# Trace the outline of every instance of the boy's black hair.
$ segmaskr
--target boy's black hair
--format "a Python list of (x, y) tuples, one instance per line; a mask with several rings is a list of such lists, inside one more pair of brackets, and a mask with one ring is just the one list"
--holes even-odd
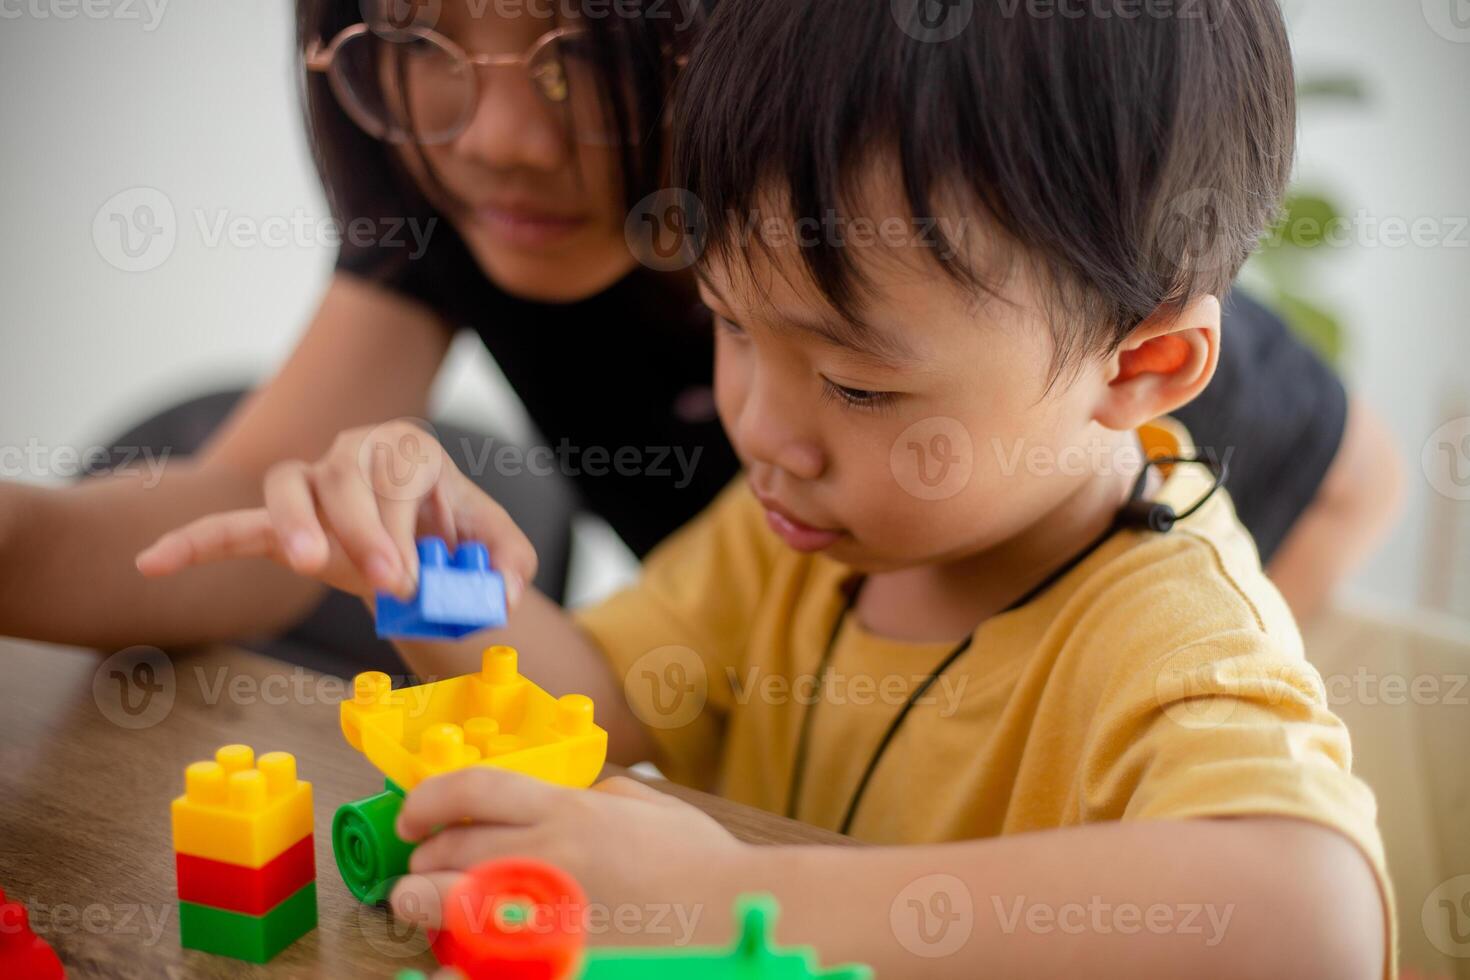
[[(982, 215), (986, 242), (947, 240), (942, 224), (927, 236), (933, 256), (952, 279), (983, 294), (997, 294), (1004, 269), (975, 259), (984, 248), (1008, 240), (1042, 277), (1057, 342), (1052, 377), (1088, 352), (1113, 352), (1132, 329), (1162, 306), (1225, 292), (1277, 207), (1293, 163), (1295, 108), (1291, 55), (1276, 0), (946, 0), (722, 0), (682, 79), (675, 143), (674, 176), (703, 205), (704, 261), (752, 260), (740, 245), (762, 203), (785, 202), (793, 220), (816, 221), (862, 206), (856, 189), (874, 165), (888, 164), (920, 232), (927, 216)], [(852, 316), (869, 286), (855, 255), (832, 236), (800, 247), (805, 272), (831, 306)], [(956, 34), (934, 15), (970, 18)]]

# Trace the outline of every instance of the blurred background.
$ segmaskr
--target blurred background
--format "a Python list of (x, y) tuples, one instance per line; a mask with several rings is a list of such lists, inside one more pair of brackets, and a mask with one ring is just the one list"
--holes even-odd
[[(292, 6), (285, 0), (225, 4), (138, 0), (0, 0), (0, 153), (0, 449), (35, 450), (1, 456), (3, 480), (68, 480), (58, 449), (85, 452), (146, 416), (190, 396), (262, 380), (288, 352), (326, 286), (335, 253), (326, 205), (309, 159), (294, 76)], [(1408, 477), (1406, 511), (1388, 542), (1354, 579), (1333, 616), (1312, 628), (1306, 646), (1355, 736), (1355, 766), (1376, 789), (1398, 897), (1406, 976), (1470, 975), (1470, 777), (1462, 763), (1470, 739), (1470, 482), (1470, 115), (1470, 0), (1285, 0), (1303, 92), (1297, 178), (1288, 222), (1249, 267), (1243, 281), (1331, 359), (1351, 389), (1376, 408), (1396, 435)], [(463, 337), (437, 386), (435, 416), (526, 442), (533, 436), (523, 411), (479, 342)], [(586, 600), (633, 573), (632, 557), (606, 526), (587, 518), (577, 526), (569, 601)], [(1425, 678), (1435, 683), (1429, 696), (1401, 693)]]
[[(292, 71), (292, 6), (282, 0), (245, 4), (185, 4), (159, 0), (0, 0), (0, 131), (5, 135), (5, 179), (0, 182), (0, 380), (0, 446), (89, 446), (120, 432), (128, 423), (189, 395), (258, 380), (286, 355), (326, 285), (334, 254), (325, 202), (310, 163)], [(1349, 386), (1380, 410), (1398, 438), (1410, 477), (1406, 514), (1390, 540), (1353, 582), (1352, 592), (1400, 607), (1434, 608), (1470, 619), (1470, 422), (1470, 353), (1464, 319), (1470, 304), (1470, 126), (1463, 103), (1470, 86), (1470, 4), (1463, 0), (1286, 0), (1303, 89), (1296, 218), (1245, 280), (1333, 358)], [(529, 435), (523, 412), (480, 345), (464, 337), (438, 387), (438, 415), (523, 439)], [(579, 528), (574, 595), (599, 590), (632, 566), (611, 535), (590, 523)], [(118, 223), (151, 211), (163, 232), (128, 256)], [(27, 465), (8, 479), (64, 479), (46, 468)]]

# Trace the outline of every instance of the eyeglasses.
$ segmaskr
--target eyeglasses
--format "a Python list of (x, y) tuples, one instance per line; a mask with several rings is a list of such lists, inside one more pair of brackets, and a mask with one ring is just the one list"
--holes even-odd
[(325, 73), (336, 98), (355, 123), (373, 137), (392, 143), (444, 144), (462, 134), (478, 106), (482, 92), (479, 69), (508, 68), (524, 70), (543, 103), (578, 142), (609, 146), (621, 141), (609, 116), (589, 34), (584, 28), (560, 27), (546, 32), (521, 55), (469, 54), (450, 39), (426, 27), (412, 26), (382, 30), (361, 22), (342, 31), (325, 47), (316, 39), (309, 46), (304, 59), (308, 71)]

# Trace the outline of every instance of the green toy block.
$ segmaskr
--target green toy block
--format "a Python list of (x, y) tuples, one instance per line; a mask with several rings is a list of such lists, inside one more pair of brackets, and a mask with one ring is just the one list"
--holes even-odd
[(403, 791), (390, 780), (385, 780), (385, 792), (344, 804), (335, 813), (332, 825), (333, 852), (341, 877), (351, 893), (361, 902), (375, 904), (386, 900), (394, 882), (408, 871), (409, 856), (415, 846), (402, 841), (396, 834), (395, 823), (403, 802)]
[(657, 949), (588, 949), (580, 980), (688, 980), (694, 976), (702, 980), (871, 980), (874, 974), (870, 966), (854, 964), (822, 969), (814, 948), (805, 946), (777, 950), (773, 944), (773, 931), (779, 905), (768, 895), (743, 896), (736, 904), (736, 916), (741, 932), (735, 943), (729, 948)]
[(318, 925), (316, 884), (312, 881), (263, 915), (257, 916), (181, 901), (179, 921), (183, 947), (257, 963), (266, 963), (293, 942)]

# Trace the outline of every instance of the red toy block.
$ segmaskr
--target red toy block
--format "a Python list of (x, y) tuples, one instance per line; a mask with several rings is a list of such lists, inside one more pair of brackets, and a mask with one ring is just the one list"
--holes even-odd
[(60, 959), (50, 946), (30, 930), (28, 911), (23, 903), (5, 901), (4, 891), (0, 891), (0, 975), (10, 980), (64, 980), (65, 972)]
[(582, 917), (587, 905), (587, 897), (575, 879), (557, 867), (527, 858), (489, 861), (471, 869), (450, 891), (443, 906), (444, 929), (430, 937), (434, 954), (443, 965), (455, 967), (470, 980), (563, 980), (577, 972), (585, 942)]
[(258, 869), (185, 854), (176, 854), (178, 897), (182, 901), (258, 916), (264, 914), (315, 879), (314, 838), (309, 834)]

